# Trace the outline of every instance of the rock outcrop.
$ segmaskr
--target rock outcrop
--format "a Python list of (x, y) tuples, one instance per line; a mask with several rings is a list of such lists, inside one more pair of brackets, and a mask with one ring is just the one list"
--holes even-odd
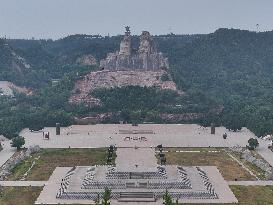
[(11, 82), (7, 81), (0, 81), (0, 96), (9, 96), (14, 97), (14, 92), (13, 92), (14, 90), (20, 93), (23, 93), (27, 95), (31, 95), (32, 94), (32, 90), (25, 87), (21, 87), (17, 86)]
[[(168, 63), (168, 59), (164, 57), (162, 53), (158, 52), (154, 41), (149, 32), (143, 31), (140, 37), (139, 49), (136, 51), (132, 48), (131, 37), (129, 27), (126, 27), (126, 31), (123, 39), (120, 44), (120, 49), (114, 53), (109, 53), (105, 59), (100, 61), (100, 71), (91, 72), (76, 82), (72, 95), (69, 100), (70, 103), (83, 103), (89, 106), (98, 106), (102, 103), (97, 99), (90, 95), (93, 90), (101, 88), (110, 88), (128, 86), (157, 87), (160, 89), (166, 89), (177, 90), (176, 85), (172, 80), (171, 76), (168, 72), (169, 67)], [(162, 75), (167, 76), (167, 78), (163, 79)], [(83, 62), (82, 58), (79, 62)], [(183, 92), (179, 91), (177, 92), (181, 93)]]
[(205, 114), (201, 113), (190, 113), (176, 114), (162, 113), (161, 115), (160, 113), (160, 118), (165, 122), (171, 123), (184, 122), (189, 122), (194, 120), (201, 119), (205, 117)]
[(152, 71), (165, 70), (169, 68), (168, 62), (167, 58), (164, 57), (162, 53), (157, 51), (156, 45), (153, 39), (148, 31), (143, 31), (140, 37), (140, 44), (138, 50), (134, 52), (133, 48), (132, 50), (131, 37), (129, 27), (126, 27), (126, 31), (123, 39), (120, 44), (120, 50), (113, 53), (109, 53), (106, 58), (100, 62), (100, 68), (103, 69), (112, 71), (123, 70), (148, 70)]
[[(108, 113), (91, 114), (87, 116), (83, 117), (74, 117), (74, 122), (77, 124), (90, 124), (103, 123), (108, 120), (112, 121), (119, 121), (122, 119), (121, 116), (121, 112), (106, 112)], [(203, 118), (205, 115), (201, 113), (192, 113), (176, 114), (163, 113), (153, 116), (154, 118), (162, 120), (164, 123), (168, 123), (187, 122), (191, 122), (191, 121)], [(145, 119), (149, 122), (151, 122), (149, 118), (149, 117)]]
[(88, 74), (81, 80), (77, 82), (73, 91), (73, 94), (70, 99), (70, 103), (78, 103), (83, 102), (91, 106), (95, 106), (100, 105), (100, 100), (93, 97), (90, 94), (93, 90), (101, 88), (109, 88), (129, 86), (141, 86), (152, 87), (154, 86), (160, 89), (165, 89), (176, 90), (176, 84), (170, 80), (166, 81), (162, 81), (160, 77), (164, 74), (167, 74), (167, 72), (162, 70), (154, 71), (106, 71), (102, 71), (92, 72)]

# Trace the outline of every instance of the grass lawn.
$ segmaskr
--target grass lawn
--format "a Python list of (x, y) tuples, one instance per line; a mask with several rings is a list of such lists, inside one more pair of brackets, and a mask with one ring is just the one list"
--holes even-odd
[(33, 205), (35, 201), (39, 195), (42, 189), (42, 187), (6, 187), (3, 189), (3, 193), (1, 198), (0, 196), (0, 205)]
[[(260, 168), (255, 165), (256, 164), (251, 163), (244, 159), (239, 156), (241, 155), (234, 153), (231, 154), (244, 164), (244, 166), (245, 166), (253, 172), (259, 179), (260, 180), (266, 180), (265, 173), (265, 171), (264, 171)], [(252, 155), (255, 156), (256, 159), (264, 159), (256, 152), (258, 151), (251, 151)]]
[[(232, 181), (236, 179), (239, 180), (254, 180), (256, 179), (252, 176), (236, 162), (230, 157), (227, 154), (223, 149), (209, 148), (167, 148), (163, 150), (167, 150), (171, 152), (166, 153), (167, 164), (177, 164), (183, 166), (217, 166), (217, 167), (223, 176), (225, 180)], [(201, 151), (199, 152), (175, 152), (176, 150), (191, 151)], [(211, 151), (221, 151), (219, 152), (209, 152)]]
[(239, 202), (240, 205), (273, 205), (273, 186), (231, 186), (230, 185), (231, 189), (237, 198)]
[[(235, 195), (239, 202), (237, 205), (273, 205), (273, 186), (230, 186), (231, 189)], [(186, 204), (189, 205), (212, 205), (210, 204)], [(212, 204), (215, 205), (236, 205), (234, 204)]]
[[(2, 198), (0, 195), (0, 205), (34, 205), (37, 198), (42, 190), (42, 187), (5, 187), (3, 190)], [(73, 204), (76, 205), (78, 204)]]
[(47, 181), (52, 173), (56, 167), (75, 166), (101, 165), (106, 163), (107, 152), (107, 148), (101, 148), (99, 149), (44, 149), (39, 153), (37, 153), (26, 159), (26, 160), (19, 164), (12, 170), (12, 174), (9, 176), (8, 180), (20, 180), (35, 160), (35, 164), (28, 175), (25, 180)]

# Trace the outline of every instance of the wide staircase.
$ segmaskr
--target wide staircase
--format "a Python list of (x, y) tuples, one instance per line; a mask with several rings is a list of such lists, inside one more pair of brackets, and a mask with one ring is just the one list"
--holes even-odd
[(152, 192), (121, 192), (118, 201), (123, 202), (154, 202), (155, 200), (154, 193)]

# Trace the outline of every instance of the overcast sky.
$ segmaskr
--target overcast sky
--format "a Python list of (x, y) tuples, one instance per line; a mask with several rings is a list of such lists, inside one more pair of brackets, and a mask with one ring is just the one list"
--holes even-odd
[(210, 33), (221, 27), (232, 28), (237, 28), (251, 30), (256, 30), (256, 25), (260, 24), (260, 31), (273, 30), (273, 0), (0, 0), (0, 36), (5, 36), (13, 38), (51, 38), (55, 39), (72, 34), (89, 34), (114, 35), (124, 33), (124, 25), (129, 25), (133, 34), (138, 34), (143, 30), (147, 30), (154, 34), (164, 34), (172, 32), (176, 34)]

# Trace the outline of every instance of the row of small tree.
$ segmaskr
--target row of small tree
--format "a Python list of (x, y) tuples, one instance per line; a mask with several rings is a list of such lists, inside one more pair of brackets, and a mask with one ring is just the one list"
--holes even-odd
[(115, 146), (114, 145), (110, 145), (108, 149), (107, 160), (107, 164), (111, 164), (112, 162), (113, 157), (115, 149)]
[[(108, 205), (112, 204), (110, 203), (111, 195), (111, 190), (109, 188), (105, 188), (104, 192), (101, 199), (100, 198), (99, 194), (98, 196), (95, 204), (98, 205)], [(173, 202), (173, 200), (169, 192), (168, 193), (167, 189), (163, 197), (163, 204), (166, 205), (178, 205), (178, 200), (177, 198), (175, 202)], [(100, 200), (102, 203), (100, 204)]]
[(180, 204), (178, 203), (178, 199), (174, 200), (176, 201), (174, 203), (172, 197), (170, 194), (166, 189), (165, 195), (164, 193), (163, 198), (163, 204), (166, 205), (176, 205)]
[(110, 189), (106, 187), (102, 196), (102, 198), (100, 198), (100, 195), (98, 195), (97, 200), (95, 202), (96, 205), (110, 205), (111, 203), (110, 204), (111, 195), (111, 191)]

